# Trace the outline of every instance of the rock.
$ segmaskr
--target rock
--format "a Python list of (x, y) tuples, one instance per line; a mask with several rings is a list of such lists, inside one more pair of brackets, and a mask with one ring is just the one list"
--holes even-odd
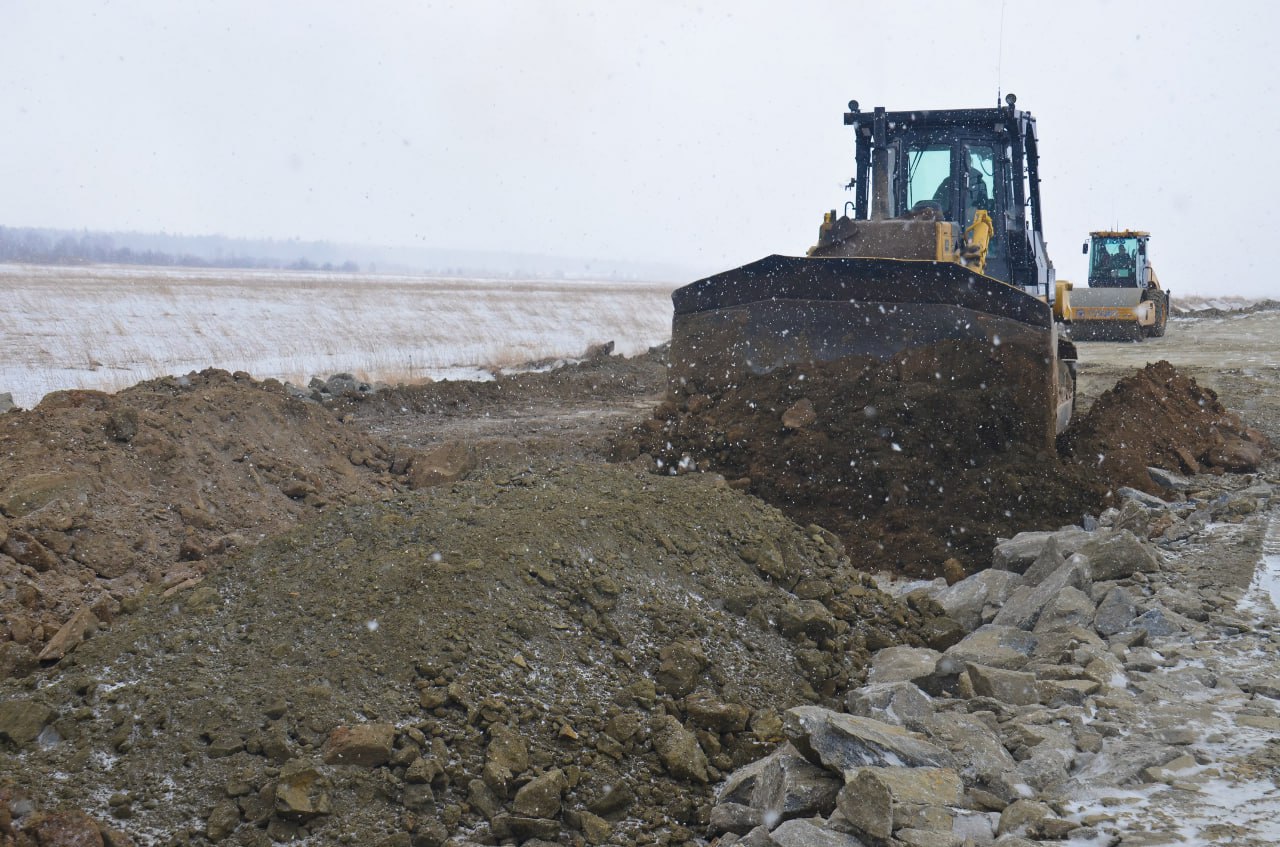
[(1116, 489), (1116, 495), (1123, 499), (1133, 501), (1149, 509), (1163, 510), (1169, 508), (1169, 502), (1150, 494), (1130, 487), (1122, 486)]
[[(740, 704), (726, 704), (719, 701), (708, 692), (696, 692), (685, 698), (685, 710), (688, 717), (696, 726), (719, 733), (732, 732), (740, 732), (746, 729), (750, 716), (750, 708)], [(627, 739), (617, 739), (622, 742)]]
[(1020, 799), (1009, 805), (1001, 814), (998, 835), (1002, 836), (1008, 834), (1020, 836), (1026, 835), (1030, 828), (1044, 819), (1054, 817), (1052, 810), (1049, 806), (1041, 802), (1025, 799)]
[(521, 842), (533, 839), (553, 840), (558, 838), (561, 829), (559, 821), (500, 813), (490, 821), (490, 830), (493, 836), (501, 840), (514, 839)]
[(951, 585), (937, 594), (935, 600), (951, 618), (967, 631), (973, 631), (985, 622), (984, 613), (989, 607), (1002, 606), (1009, 594), (1021, 581), (1019, 575), (1007, 570), (986, 569)]
[(45, 726), (52, 722), (57, 714), (53, 709), (46, 705), (33, 700), (17, 698), (0, 702), (0, 738), (6, 739), (21, 747), (35, 740)]
[(1191, 481), (1185, 477), (1168, 470), (1154, 467), (1147, 467), (1147, 472), (1152, 481), (1164, 488), (1174, 491), (1188, 491), (1191, 487)]
[(1037, 679), (1036, 686), (1039, 702), (1050, 708), (1056, 708), (1064, 706), (1082, 706), (1088, 697), (1097, 693), (1102, 687), (1098, 681), (1086, 679), (1049, 680)]
[(1249, 473), (1257, 470), (1265, 457), (1261, 446), (1231, 434), (1224, 434), (1222, 443), (1209, 451), (1205, 457), (1207, 464), (1234, 473)]
[(1041, 632), (1075, 626), (1092, 624), (1095, 614), (1095, 605), (1088, 595), (1076, 588), (1067, 585), (1043, 609), (1033, 631)]
[(65, 500), (71, 503), (86, 504), (92, 491), (92, 483), (88, 477), (73, 473), (62, 472), (30, 475), (10, 483), (0, 494), (0, 511), (12, 518), (20, 518), (57, 500)]
[(1039, 585), (1065, 563), (1067, 557), (1060, 552), (1056, 538), (1051, 535), (1046, 540), (1045, 544), (1040, 553), (1023, 574), (1023, 585), (1033, 587)]
[(965, 839), (961, 836), (950, 832), (924, 829), (904, 828), (895, 833), (896, 842), (904, 847), (964, 847)]
[(931, 741), (953, 752), (957, 768), (966, 785), (984, 787), (1006, 803), (1018, 798), (1017, 789), (1009, 778), (1017, 764), (997, 734), (982, 720), (970, 714), (957, 712), (939, 712), (919, 722), (917, 728), (928, 736)]
[(326, 764), (341, 764), (368, 767), (378, 767), (390, 761), (396, 729), (391, 724), (369, 723), (350, 727), (339, 726), (331, 732), (324, 746), (323, 759)]
[(86, 813), (79, 811), (62, 811), (53, 813), (39, 812), (34, 813), (23, 821), (21, 832), (35, 841), (29, 841), (19, 836), (18, 844), (34, 844), (40, 847), (104, 847), (104, 841), (98, 824)]
[(7, 537), (0, 546), (0, 551), (23, 565), (30, 567), (39, 572), (46, 572), (56, 569), (60, 562), (58, 556), (47, 548), (38, 540), (26, 531), (14, 528), (10, 530)]
[(606, 786), (605, 792), (590, 802), (587, 807), (592, 813), (606, 818), (611, 815), (624, 812), (636, 802), (636, 794), (624, 783)]
[(828, 608), (819, 600), (800, 600), (788, 599), (776, 615), (778, 630), (788, 637), (794, 638), (803, 634), (816, 640), (830, 638), (836, 631), (835, 619)]
[(815, 706), (800, 706), (788, 710), (784, 717), (784, 728), (791, 741), (803, 755), (832, 769), (843, 772), (870, 765), (948, 766), (952, 763), (950, 754), (912, 733), (895, 726), (868, 718), (839, 713)]
[(851, 835), (820, 826), (810, 820), (792, 820), (783, 823), (767, 835), (777, 847), (865, 847), (861, 841)]
[(0, 393), (0, 414), (6, 413), (17, 408), (13, 400), (11, 392)]
[(716, 804), (730, 803), (750, 804), (761, 774), (771, 761), (780, 757), (804, 757), (789, 743), (784, 743), (767, 756), (735, 770), (725, 778), (716, 793)]
[(893, 834), (894, 810), (894, 798), (888, 785), (876, 776), (874, 769), (862, 769), (853, 773), (836, 798), (836, 805), (844, 819), (858, 834), (876, 841), (886, 841)]
[(1137, 573), (1151, 573), (1159, 570), (1159, 562), (1154, 551), (1126, 529), (1114, 533), (1102, 534), (1080, 548), (1081, 554), (1088, 558), (1092, 573), (1092, 579), (1100, 582), (1128, 578)]
[(704, 783), (708, 782), (707, 759), (694, 734), (685, 729), (676, 718), (669, 715), (663, 715), (653, 719), (650, 725), (651, 741), (656, 752), (670, 774), (675, 778)]
[(1122, 587), (1116, 586), (1110, 589), (1099, 604), (1094, 617), (1093, 626), (1096, 631), (1105, 636), (1110, 636), (1129, 628), (1137, 613), (1136, 603), (1130, 594)]
[(1151, 637), (1166, 637), (1184, 631), (1185, 627), (1177, 623), (1173, 615), (1159, 608), (1153, 608), (1136, 617), (1127, 629), (1143, 630)]
[(966, 669), (975, 693), (979, 696), (988, 697), (1013, 705), (1030, 705), (1039, 703), (1035, 674), (988, 667), (977, 664), (969, 664)]
[(39, 665), (35, 655), (29, 648), (14, 641), (0, 642), (0, 680), (11, 678), (21, 678), (30, 675)]
[(91, 609), (87, 606), (81, 606), (46, 645), (37, 657), (39, 662), (49, 662), (59, 660), (76, 648), (84, 639), (91, 628), (96, 628), (98, 621)]
[(860, 773), (872, 773), (877, 779), (888, 787), (895, 804), (917, 806), (941, 805), (946, 806), (959, 806), (963, 801), (963, 783), (957, 771), (951, 768), (919, 767), (889, 767), (864, 768)]
[(215, 843), (229, 837), (240, 824), (240, 812), (238, 806), (233, 801), (224, 801), (214, 806), (205, 823), (205, 833), (208, 840)]
[(917, 686), (909, 682), (870, 684), (851, 691), (847, 698), (846, 708), (851, 714), (867, 717), (900, 726), (907, 726), (910, 722), (934, 714), (933, 699)]
[(993, 624), (1028, 630), (1033, 629), (1045, 607), (1068, 585), (1087, 593), (1091, 584), (1090, 561), (1083, 556), (1075, 554), (1035, 587), (1021, 586), (1013, 591), (1004, 606), (993, 620)]
[(655, 681), (672, 697), (684, 697), (692, 692), (702, 672), (708, 666), (708, 660), (700, 644), (695, 641), (677, 641), (661, 649), (659, 656), (660, 662)]
[(507, 780), (524, 772), (529, 766), (529, 753), (527, 743), (516, 731), (503, 724), (495, 724), (489, 728), (490, 742), (486, 751), (486, 770), (499, 776), (499, 786), (491, 786), (500, 793), (504, 793)]
[(1022, 574), (1038, 558), (1049, 538), (1053, 538), (1061, 554), (1067, 556), (1074, 554), (1092, 537), (1091, 533), (1079, 527), (1069, 527), (1058, 531), (1039, 531), (1019, 533), (1012, 538), (998, 541), (993, 551), (992, 568)]
[[(603, 845), (609, 840), (612, 834), (612, 826), (602, 818), (588, 811), (582, 810), (567, 813), (566, 820), (576, 829), (582, 832), (588, 845)], [(713, 808), (712, 818), (716, 812)]]
[(475, 457), (469, 446), (460, 441), (450, 441), (436, 447), (415, 454), (408, 470), (407, 483), (411, 489), (417, 489), (454, 482), (462, 478), (475, 467)]
[(817, 414), (812, 401), (807, 398), (801, 398), (783, 413), (781, 420), (783, 426), (789, 429), (802, 429), (811, 425), (817, 420)]
[(707, 833), (711, 837), (725, 833), (746, 834), (756, 827), (763, 825), (765, 814), (763, 810), (747, 805), (735, 803), (723, 803), (715, 806), (711, 809)]
[(761, 772), (751, 796), (750, 806), (763, 811), (773, 822), (816, 814), (829, 814), (835, 806), (837, 795), (844, 781), (823, 768), (807, 760), (791, 744), (784, 746), (786, 754), (769, 756), (767, 765)]
[(275, 812), (287, 820), (305, 821), (318, 816), (329, 814), (332, 810), (329, 781), (315, 766), (304, 760), (294, 759), (281, 767), (275, 790)]
[(1028, 663), (1038, 644), (1037, 636), (1017, 628), (995, 624), (989, 624), (981, 627), (957, 644), (945, 651), (939, 662), (938, 672), (950, 675), (962, 673), (966, 664), (971, 663), (997, 668), (1015, 670), (1020, 669)]
[(942, 653), (928, 648), (919, 648), (902, 645), (882, 649), (873, 656), (867, 678), (868, 684), (903, 682), (913, 682), (917, 679), (931, 676)]
[(517, 791), (512, 806), (514, 812), (518, 815), (537, 818), (555, 818), (560, 812), (562, 795), (568, 788), (568, 782), (563, 771), (557, 768), (549, 771), (528, 782)]

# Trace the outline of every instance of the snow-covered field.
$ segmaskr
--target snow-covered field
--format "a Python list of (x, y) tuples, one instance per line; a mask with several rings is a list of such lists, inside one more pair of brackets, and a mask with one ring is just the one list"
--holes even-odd
[(592, 343), (616, 341), (615, 351), (629, 356), (670, 338), (672, 284), (579, 280), (443, 279), (387, 275), (110, 266), (56, 267), (0, 264), (0, 392), (10, 392), (18, 406), (31, 407), (48, 391), (75, 387), (114, 391), (145, 379), (214, 367), (305, 384), (311, 376), (350, 371), (363, 379), (405, 382), (427, 378), (482, 378), (492, 369), (538, 359), (579, 355)]

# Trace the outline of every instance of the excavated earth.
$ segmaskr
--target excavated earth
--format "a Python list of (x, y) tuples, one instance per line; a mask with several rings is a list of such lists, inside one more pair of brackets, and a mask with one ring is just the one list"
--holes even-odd
[[(714, 406), (666, 401), (664, 351), (628, 359), (599, 355), (546, 372), (503, 375), (493, 381), (312, 393), (217, 370), (145, 383), (115, 395), (59, 391), (31, 410), (0, 415), (0, 826), (0, 844), (496, 844), (703, 844), (717, 780), (777, 747), (784, 710), (803, 703), (838, 709), (877, 649), (897, 644), (945, 650), (965, 633), (937, 604), (919, 594), (898, 598), (879, 590), (871, 572), (946, 573), (952, 580), (988, 564), (994, 537), (1070, 523), (1104, 510), (1118, 485), (1150, 487), (1147, 464), (1195, 474), (1245, 470), (1267, 459), (1267, 438), (1278, 434), (1273, 371), (1222, 380), (1252, 412), (1244, 424), (1209, 389), (1170, 366), (1083, 369), (1082, 392), (1094, 406), (1054, 451), (1032, 451), (1003, 439), (968, 441), (944, 462), (899, 419), (892, 441), (860, 424), (841, 430), (780, 420), (801, 402), (838, 411), (839, 396), (812, 373), (800, 392), (793, 374), (751, 387), (762, 418), (716, 414)], [(749, 425), (778, 430), (749, 468), (724, 449), (726, 431)], [(833, 481), (825, 460), (855, 455), (877, 472)]]

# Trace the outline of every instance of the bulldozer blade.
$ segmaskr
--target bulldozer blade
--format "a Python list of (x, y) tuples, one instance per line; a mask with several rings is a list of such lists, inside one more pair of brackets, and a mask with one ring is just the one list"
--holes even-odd
[[(1016, 288), (951, 263), (866, 258), (801, 258), (776, 255), (687, 285), (673, 293), (674, 312), (669, 389), (673, 396), (721, 395), (752, 377), (795, 368), (808, 369), (816, 377), (848, 381), (848, 391), (858, 391), (866, 373), (884, 374), (886, 363), (902, 396), (919, 396), (922, 389), (935, 393), (962, 392), (968, 401), (992, 406), (992, 429), (1000, 429), (1011, 440), (1048, 447), (1069, 418), (1072, 392), (1069, 372), (1059, 367), (1056, 330), (1049, 305)], [(885, 387), (880, 379), (867, 404), (883, 403)]]

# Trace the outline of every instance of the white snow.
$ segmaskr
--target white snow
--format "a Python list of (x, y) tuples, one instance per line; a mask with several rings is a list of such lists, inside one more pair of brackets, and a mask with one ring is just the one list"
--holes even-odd
[(0, 392), (10, 392), (18, 406), (31, 407), (48, 391), (75, 387), (114, 391), (145, 379), (214, 367), (305, 384), (312, 377), (347, 371), (369, 381), (491, 378), (491, 370), (540, 359), (578, 356), (590, 345), (614, 340), (616, 354), (633, 355), (670, 338), (672, 284), (571, 280), (450, 279), (366, 274), (99, 266), (53, 267), (0, 264), (0, 282), (5, 304), (0, 313)]

